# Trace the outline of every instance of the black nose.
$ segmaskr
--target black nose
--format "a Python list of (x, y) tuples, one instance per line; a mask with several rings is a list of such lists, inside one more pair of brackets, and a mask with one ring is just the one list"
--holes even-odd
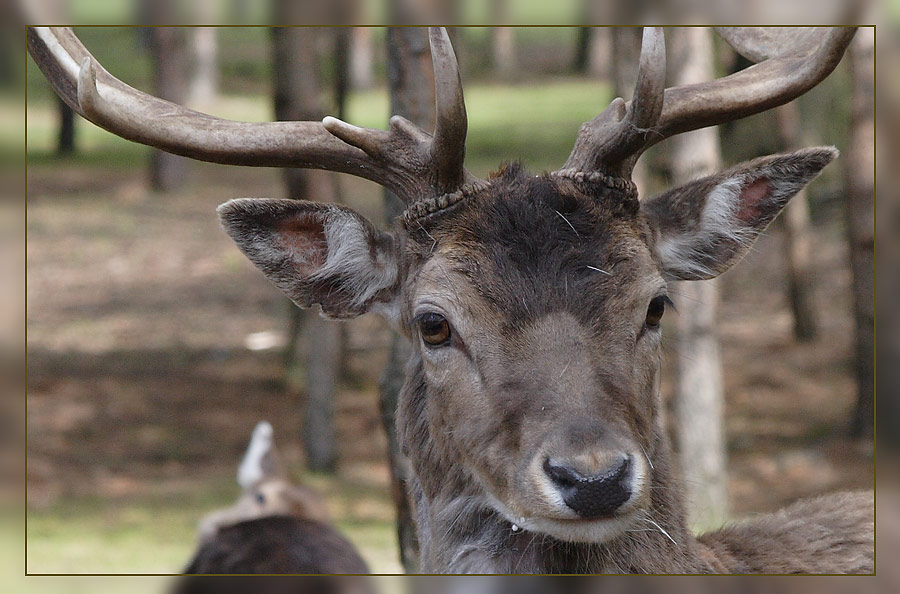
[(610, 515), (629, 499), (631, 493), (629, 475), (629, 458), (625, 457), (618, 465), (602, 473), (588, 477), (584, 477), (574, 470), (559, 463), (551, 463), (549, 459), (545, 461), (543, 468), (561, 494), (566, 505), (583, 518), (595, 518)]

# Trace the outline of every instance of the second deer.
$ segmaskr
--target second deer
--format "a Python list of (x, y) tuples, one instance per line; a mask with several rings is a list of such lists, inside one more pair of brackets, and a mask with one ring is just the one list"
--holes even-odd
[(321, 497), (312, 490), (289, 480), (274, 444), (273, 430), (269, 422), (261, 422), (255, 428), (247, 451), (238, 469), (238, 482), (243, 489), (242, 495), (233, 506), (210, 514), (201, 521), (199, 529), (199, 547), (184, 573), (193, 574), (368, 574), (368, 567), (352, 544), (327, 522), (328, 515)]

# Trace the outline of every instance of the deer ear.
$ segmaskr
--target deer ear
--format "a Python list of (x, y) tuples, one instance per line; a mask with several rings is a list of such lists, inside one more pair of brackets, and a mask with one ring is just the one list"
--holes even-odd
[(664, 276), (672, 280), (700, 280), (716, 277), (738, 262), (747, 252), (760, 233), (769, 225), (790, 199), (839, 154), (834, 147), (820, 147), (766, 157), (738, 165), (726, 171), (685, 184), (641, 202), (641, 210), (652, 231), (652, 249)]
[(255, 426), (246, 452), (238, 468), (237, 477), (237, 482), (244, 490), (248, 490), (256, 484), (265, 479), (280, 477), (285, 474), (281, 462), (280, 457), (274, 443), (273, 428), (267, 421), (261, 421)]
[(392, 320), (395, 300), (399, 287), (397, 243), (394, 236), (380, 231), (364, 218), (350, 209), (339, 205), (292, 200), (258, 199), (234, 199), (217, 208), (222, 225), (244, 254), (281, 290), (300, 307), (308, 307), (319, 303), (325, 316), (339, 319), (352, 318), (373, 309)]

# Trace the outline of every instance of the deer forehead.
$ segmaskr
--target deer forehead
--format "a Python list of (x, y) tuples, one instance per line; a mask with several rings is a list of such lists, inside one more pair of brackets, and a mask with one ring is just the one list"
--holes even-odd
[(652, 258), (643, 219), (638, 215), (624, 213), (605, 196), (591, 197), (575, 193), (564, 195), (546, 179), (531, 177), (493, 188), (450, 215), (433, 222), (429, 228), (411, 228), (407, 245), (412, 258), (410, 303), (412, 316), (420, 302), (437, 301), (448, 306), (450, 314), (493, 315), (522, 322), (535, 319), (552, 311), (579, 311), (581, 319), (595, 319), (606, 305), (622, 308), (665, 286)]

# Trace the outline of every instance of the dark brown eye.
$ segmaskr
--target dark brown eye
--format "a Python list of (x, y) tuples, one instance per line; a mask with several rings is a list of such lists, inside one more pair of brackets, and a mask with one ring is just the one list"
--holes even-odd
[(439, 314), (433, 313), (426, 313), (419, 318), (419, 327), (422, 338), (427, 345), (434, 346), (442, 346), (449, 343), (451, 333), (450, 326), (447, 320)]
[(665, 307), (668, 300), (667, 296), (659, 296), (653, 299), (652, 299), (648, 307), (645, 324), (649, 328), (654, 329), (659, 327), (662, 318), (665, 311)]

